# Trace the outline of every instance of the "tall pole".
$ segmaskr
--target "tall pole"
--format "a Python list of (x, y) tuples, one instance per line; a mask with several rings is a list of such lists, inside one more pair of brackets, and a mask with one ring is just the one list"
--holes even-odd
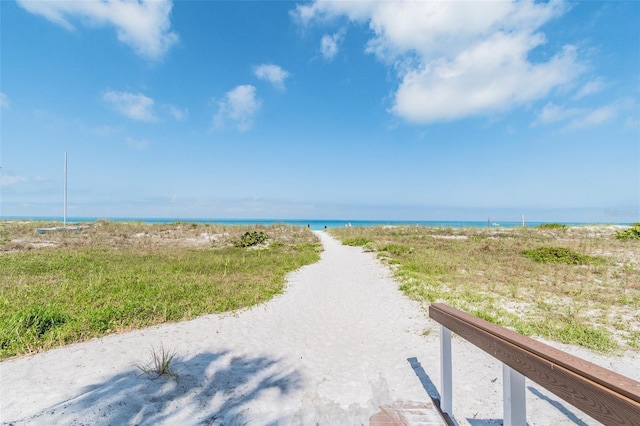
[(2, 220), (2, 173), (3, 169), (1, 165), (2, 163), (2, 141), (0, 137), (0, 223)]
[[(2, 222), (2, 166), (0, 166), (0, 222)], [(0, 159), (1, 161), (1, 156)]]
[(63, 221), (63, 225), (66, 229), (67, 213), (67, 152), (65, 152), (64, 159), (64, 204)]
[(2, 166), (0, 166), (0, 222), (2, 222)]

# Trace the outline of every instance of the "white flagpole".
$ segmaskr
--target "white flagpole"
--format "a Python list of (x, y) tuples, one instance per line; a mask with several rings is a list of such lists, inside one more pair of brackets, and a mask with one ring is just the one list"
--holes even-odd
[(67, 213), (67, 152), (65, 152), (64, 159), (64, 205), (63, 220), (63, 224), (66, 229)]

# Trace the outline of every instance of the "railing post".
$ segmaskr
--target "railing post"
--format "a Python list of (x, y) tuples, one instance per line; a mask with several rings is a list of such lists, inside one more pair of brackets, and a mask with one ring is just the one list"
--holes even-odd
[(525, 377), (515, 370), (503, 363), (503, 422), (504, 426), (526, 426), (526, 406), (525, 383)]
[(447, 414), (451, 417), (453, 417), (452, 408), (452, 364), (451, 341), (451, 331), (445, 327), (441, 325), (440, 341), (441, 345), (441, 397), (440, 408), (442, 412)]

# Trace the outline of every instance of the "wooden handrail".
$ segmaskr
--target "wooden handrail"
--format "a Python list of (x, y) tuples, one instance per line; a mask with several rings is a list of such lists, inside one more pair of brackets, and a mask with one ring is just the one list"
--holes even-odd
[(502, 362), (604, 424), (619, 425), (640, 425), (640, 383), (617, 373), (502, 327), (440, 303), (432, 303), (429, 309), (429, 316), (453, 332), (459, 335)]

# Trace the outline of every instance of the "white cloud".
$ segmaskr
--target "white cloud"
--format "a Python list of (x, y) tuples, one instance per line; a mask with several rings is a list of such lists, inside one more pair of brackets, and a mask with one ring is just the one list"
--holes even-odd
[(107, 137), (110, 136), (115, 135), (122, 132), (122, 128), (112, 126), (105, 125), (101, 126), (87, 129), (88, 132), (95, 135), (103, 137)]
[(2, 175), (1, 178), (0, 182), (3, 187), (7, 187), (22, 183), (30, 181), (29, 180), (29, 179), (23, 176), (9, 175)]
[(240, 85), (227, 92), (223, 100), (218, 101), (218, 111), (214, 118), (214, 126), (222, 129), (227, 121), (233, 121), (240, 131), (247, 131), (252, 127), (254, 114), (258, 111), (261, 105), (261, 101), (256, 96), (256, 88), (251, 85)]
[(113, 107), (118, 112), (134, 120), (145, 121), (155, 121), (156, 119), (153, 110), (154, 100), (142, 94), (137, 93), (109, 91), (104, 94), (103, 99)]
[(631, 116), (626, 119), (624, 125), (624, 129), (626, 130), (630, 130), (635, 131), (639, 129), (640, 129), (640, 120), (635, 116)]
[(408, 71), (403, 77), (395, 97), (395, 102), (391, 110), (396, 114), (410, 121), (421, 122), (446, 121), (489, 112), (505, 110), (513, 106), (544, 97), (557, 85), (568, 82), (572, 76), (571, 70), (575, 68), (575, 52), (570, 47), (545, 64), (530, 64), (522, 55), (523, 49), (521, 45), (532, 41), (499, 35), (493, 39), (481, 43), (462, 53), (452, 61), (433, 62), (426, 66)]
[(363, 21), (369, 18), (373, 10), (376, 7), (375, 2), (367, 1), (362, 1), (340, 2), (327, 0), (325, 1), (316, 1), (310, 4), (301, 5), (297, 5), (295, 10), (291, 13), (293, 17), (305, 25), (309, 24), (312, 20), (328, 20), (335, 16), (344, 15), (356, 21)]
[(553, 103), (548, 103), (543, 109), (539, 115), (534, 125), (541, 124), (548, 124), (560, 122), (568, 120), (584, 113), (584, 111), (580, 109), (576, 108), (567, 108), (557, 105)]
[(258, 79), (262, 79), (268, 81), (275, 87), (283, 91), (285, 87), (284, 83), (285, 79), (289, 76), (289, 72), (288, 72), (277, 65), (269, 64), (262, 64), (254, 68), (254, 73)]
[(534, 125), (545, 124), (564, 123), (563, 130), (572, 130), (593, 127), (604, 124), (611, 121), (625, 110), (633, 110), (635, 107), (635, 102), (631, 99), (622, 99), (604, 106), (593, 108), (569, 108), (557, 105), (553, 103), (548, 103), (540, 113)]
[(172, 105), (168, 105), (169, 112), (174, 119), (178, 121), (182, 121), (186, 119), (188, 116), (188, 109), (186, 108), (182, 109)]
[(604, 81), (602, 79), (598, 78), (587, 83), (575, 94), (573, 98), (577, 100), (584, 98), (584, 97), (592, 94), (597, 93), (604, 89), (605, 85)]
[(339, 45), (344, 37), (344, 31), (340, 31), (336, 33), (331, 35), (324, 35), (321, 39), (321, 43), (320, 50), (324, 58), (329, 61), (333, 60), (337, 54), (339, 50)]
[(373, 34), (365, 50), (392, 67), (399, 79), (391, 111), (404, 119), (419, 123), (442, 121), (506, 110), (525, 103), (546, 97), (553, 89), (568, 83), (582, 72), (575, 48), (567, 45), (546, 61), (532, 61), (529, 56), (533, 49), (545, 47), (546, 37), (538, 30), (543, 24), (564, 13), (567, 7), (562, 1), (538, 2), (530, 1), (468, 2), (398, 1), (376, 2), (341, 2), (318, 0), (310, 4), (296, 7), (296, 17), (306, 25), (315, 20), (323, 22), (332, 17), (346, 16), (350, 20), (368, 24)]
[(150, 142), (147, 140), (140, 140), (129, 137), (126, 137), (125, 140), (126, 144), (130, 147), (137, 150), (142, 150), (146, 149), (150, 146)]
[(0, 109), (8, 109), (10, 104), (9, 99), (9, 98), (5, 93), (1, 92), (0, 93)]
[(171, 30), (170, 14), (173, 5), (171, 0), (93, 0), (71, 1), (17, 0), (18, 5), (32, 13), (43, 16), (50, 21), (70, 30), (75, 29), (71, 21), (78, 20), (85, 26), (92, 27), (112, 26), (116, 29), (118, 40), (132, 47), (137, 54), (148, 59), (156, 60), (161, 58), (179, 39), (178, 35)]
[(594, 109), (587, 112), (582, 116), (572, 119), (567, 126), (567, 129), (575, 129), (598, 126), (609, 121), (619, 114), (619, 109), (617, 105), (612, 104), (606, 106)]

